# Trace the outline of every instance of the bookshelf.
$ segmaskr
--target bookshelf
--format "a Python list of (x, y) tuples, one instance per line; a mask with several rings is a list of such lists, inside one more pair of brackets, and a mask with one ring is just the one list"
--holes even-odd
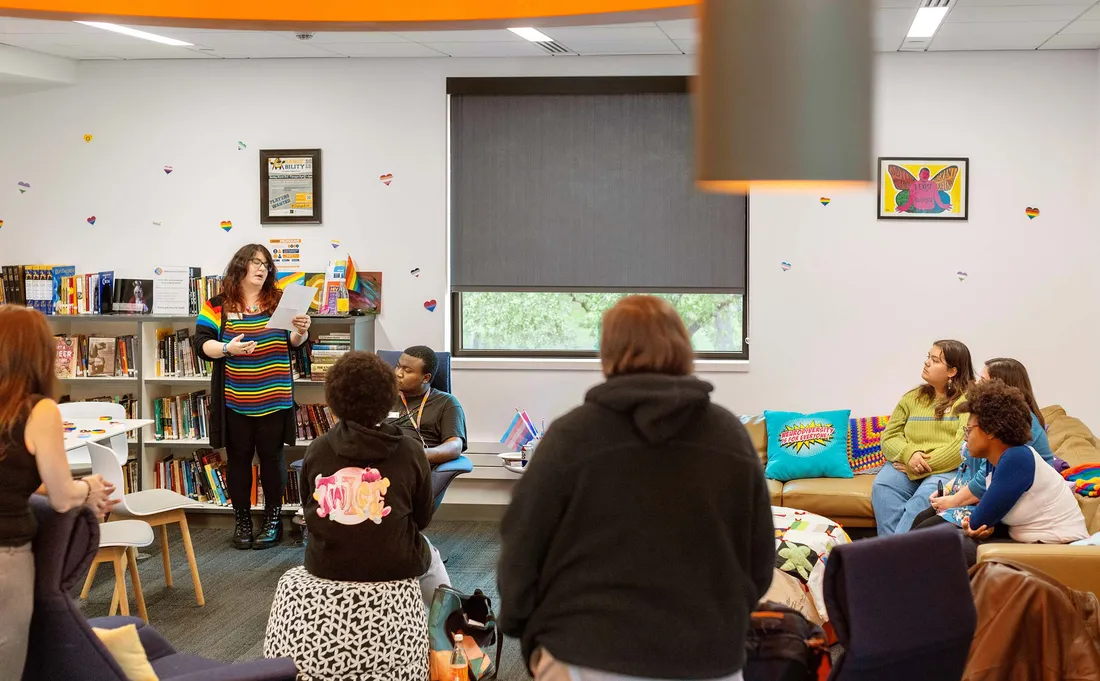
[[(138, 400), (139, 418), (155, 419), (154, 400), (209, 389), (210, 378), (205, 377), (156, 376), (157, 329), (188, 329), (194, 338), (196, 317), (144, 315), (52, 315), (47, 317), (54, 334), (119, 336), (134, 335), (137, 377), (77, 377), (59, 380), (73, 402), (97, 396), (130, 393)], [(155, 486), (155, 463), (167, 457), (210, 446), (206, 439), (155, 440), (150, 428), (139, 432), (136, 440), (131, 439), (132, 459), (137, 460), (140, 489), (149, 489)], [(315, 339), (322, 334), (332, 332), (350, 332), (353, 350), (375, 351), (375, 315), (355, 317), (313, 316), (310, 336)], [(324, 382), (307, 379), (295, 379), (295, 401), (302, 404), (324, 402)], [(302, 457), (311, 440), (300, 440), (287, 449), (287, 464)], [(230, 508), (207, 502), (198, 512), (231, 512)], [(283, 506), (285, 515), (298, 511), (298, 504)]]

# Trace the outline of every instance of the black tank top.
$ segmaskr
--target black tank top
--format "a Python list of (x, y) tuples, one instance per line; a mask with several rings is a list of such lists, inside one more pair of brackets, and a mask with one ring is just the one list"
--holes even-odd
[[(11, 439), (0, 439), (0, 546), (19, 546), (31, 541), (36, 534), (37, 523), (29, 505), (29, 497), (42, 485), (34, 456), (27, 450), (24, 437), (26, 421), (13, 428)], [(43, 397), (37, 396), (32, 399), (32, 409)]]

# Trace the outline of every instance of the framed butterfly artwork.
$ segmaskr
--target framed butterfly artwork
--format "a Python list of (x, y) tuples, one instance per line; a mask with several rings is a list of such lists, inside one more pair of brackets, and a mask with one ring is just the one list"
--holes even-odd
[(969, 158), (939, 158), (879, 157), (878, 162), (878, 219), (968, 220), (969, 184)]

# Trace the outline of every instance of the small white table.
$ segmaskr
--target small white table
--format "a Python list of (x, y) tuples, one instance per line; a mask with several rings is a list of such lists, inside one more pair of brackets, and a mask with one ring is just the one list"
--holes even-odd
[(90, 468), (91, 460), (86, 446), (87, 442), (101, 442), (153, 424), (152, 419), (74, 419), (64, 421), (64, 440), (68, 461), (71, 468)]
[(501, 459), (503, 468), (520, 475), (524, 474), (524, 468), (528, 461), (522, 452), (505, 452), (497, 455)]

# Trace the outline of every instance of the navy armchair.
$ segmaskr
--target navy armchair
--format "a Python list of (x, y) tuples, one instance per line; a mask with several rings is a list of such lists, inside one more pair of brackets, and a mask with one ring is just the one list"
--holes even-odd
[(71, 590), (84, 577), (97, 550), (99, 541), (99, 526), (91, 511), (80, 509), (61, 514), (54, 512), (44, 497), (36, 495), (30, 501), (39, 526), (34, 545), (36, 572), (34, 608), (23, 680), (62, 679), (69, 681), (126, 681), (126, 677), (91, 628), (114, 628), (132, 623), (136, 626), (150, 662), (161, 680), (172, 681), (294, 681), (298, 672), (292, 660), (285, 658), (228, 664), (178, 652), (153, 629), (138, 618), (129, 617), (85, 618), (70, 595)]

